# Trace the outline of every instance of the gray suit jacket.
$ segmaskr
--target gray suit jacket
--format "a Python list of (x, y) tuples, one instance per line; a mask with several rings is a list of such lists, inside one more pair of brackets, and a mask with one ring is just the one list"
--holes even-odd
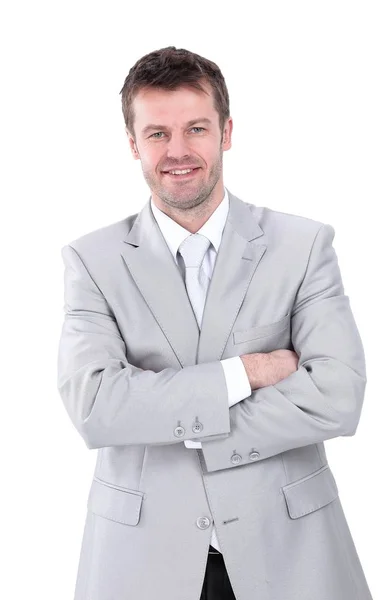
[[(58, 353), (58, 389), (70, 418), (89, 449), (98, 449), (95, 471), (91, 482), (74, 600), (200, 600), (213, 519), (236, 600), (368, 600), (372, 598), (339, 500), (338, 489), (326, 456), (324, 441), (339, 436), (351, 436), (357, 431), (367, 382), (363, 347), (343, 285), (333, 245), (334, 230), (331, 225), (244, 202), (229, 192), (230, 208), (207, 298), (200, 333), (182, 278), (147, 202), (141, 212), (81, 237), (62, 248), (65, 271), (65, 316)], [(261, 388), (229, 409), (221, 359), (257, 352), (269, 352), (280, 347), (295, 350), (299, 357), (298, 370), (273, 386)], [(185, 448), (184, 439), (202, 440), (202, 450)]]

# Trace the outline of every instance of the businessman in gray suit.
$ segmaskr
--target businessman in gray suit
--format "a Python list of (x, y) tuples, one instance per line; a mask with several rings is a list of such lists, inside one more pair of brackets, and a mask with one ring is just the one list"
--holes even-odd
[(152, 195), (140, 212), (74, 240), (61, 249), (64, 263), (65, 313), (58, 354), (58, 389), (69, 416), (88, 448), (99, 450), (87, 502), (87, 511), (74, 598), (78, 600), (366, 600), (372, 599), (341, 504), (338, 488), (326, 456), (324, 440), (355, 434), (360, 418), (366, 383), (364, 350), (343, 284), (333, 244), (334, 228), (329, 224), (259, 206), (257, 194), (246, 203), (223, 186), (222, 153), (231, 147), (232, 123), (225, 80), (216, 64), (192, 52), (169, 47), (145, 55), (130, 69), (121, 91), (122, 106), (131, 152), (140, 163)]

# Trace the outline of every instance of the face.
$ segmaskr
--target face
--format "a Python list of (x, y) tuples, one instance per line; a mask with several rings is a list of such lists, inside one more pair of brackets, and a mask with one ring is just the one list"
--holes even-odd
[[(170, 208), (180, 210), (189, 210), (208, 200), (211, 204), (213, 199), (221, 201), (224, 193), (222, 168), (223, 164), (223, 152), (231, 147), (232, 118), (227, 119), (222, 136), (219, 124), (219, 115), (214, 107), (211, 88), (206, 86), (207, 94), (191, 88), (182, 87), (172, 91), (157, 89), (142, 89), (135, 98), (133, 104), (135, 116), (134, 125), (135, 139), (127, 131), (134, 158), (141, 160), (143, 175), (151, 191), (153, 201), (160, 208)], [(191, 172), (186, 174), (169, 174), (170, 170), (193, 168)]]

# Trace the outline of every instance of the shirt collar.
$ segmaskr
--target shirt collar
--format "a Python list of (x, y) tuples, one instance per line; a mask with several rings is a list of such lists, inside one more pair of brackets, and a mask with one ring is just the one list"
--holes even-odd
[[(180, 245), (190, 234), (188, 230), (184, 228), (157, 207), (150, 196), (150, 203), (151, 209), (160, 229), (171, 252), (177, 262), (176, 254)], [(227, 190), (225, 187), (224, 198), (206, 222), (197, 232), (207, 237), (214, 247), (215, 251), (218, 252), (229, 209), (229, 200)]]

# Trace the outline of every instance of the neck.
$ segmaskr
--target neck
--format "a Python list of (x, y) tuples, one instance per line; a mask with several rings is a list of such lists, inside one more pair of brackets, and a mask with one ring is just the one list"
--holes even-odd
[(210, 195), (197, 204), (183, 207), (173, 206), (167, 203), (152, 193), (152, 200), (158, 208), (173, 220), (191, 233), (196, 233), (205, 224), (216, 209), (223, 200), (225, 192), (223, 182), (219, 185), (217, 184)]

